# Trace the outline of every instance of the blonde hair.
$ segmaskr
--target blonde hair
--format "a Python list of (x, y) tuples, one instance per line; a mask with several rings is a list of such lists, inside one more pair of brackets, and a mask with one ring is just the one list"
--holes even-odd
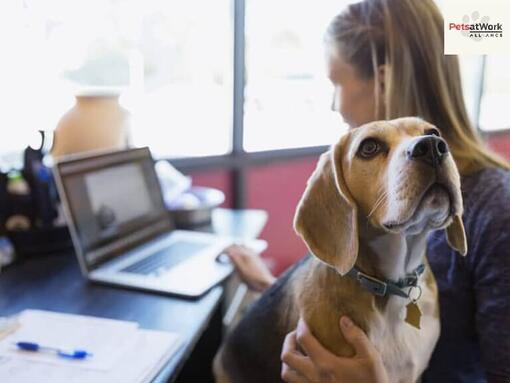
[[(488, 167), (501, 167), (509, 169), (510, 165), (504, 160), (487, 149), (469, 119), (464, 102), (458, 57), (443, 54), (443, 18), (438, 8), (432, 0), (365, 0), (351, 5), (331, 22), (326, 34), (326, 41), (336, 47), (344, 59), (353, 66), (362, 78), (375, 78), (376, 114), (382, 99), (384, 102), (384, 116), (373, 116), (377, 119), (390, 119), (407, 116), (419, 116), (437, 126), (447, 141), (462, 174), (467, 174)], [(384, 79), (384, 100), (379, 93), (379, 66), (385, 64)]]

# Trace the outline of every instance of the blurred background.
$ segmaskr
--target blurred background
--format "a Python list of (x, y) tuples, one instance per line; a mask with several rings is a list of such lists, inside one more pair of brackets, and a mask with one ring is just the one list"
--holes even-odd
[[(322, 39), (327, 23), (351, 1), (344, 0), (298, 1), (285, 0), (48, 0), (10, 0), (0, 2), (0, 166), (3, 173), (21, 166), (23, 151), (38, 131), (52, 132), (76, 102), (75, 95), (86, 89), (115, 91), (120, 95), (119, 104), (130, 113), (128, 140), (131, 146), (149, 146), (156, 159), (169, 160), (178, 170), (192, 177), (193, 184), (217, 188), (225, 194), (224, 207), (265, 209), (269, 218), (261, 237), (270, 243), (264, 256), (275, 273), (279, 273), (305, 253), (304, 246), (292, 230), (292, 219), (295, 207), (318, 157), (347, 128), (339, 115), (330, 111), (332, 88), (325, 73)], [(461, 56), (464, 91), (471, 118), (491, 147), (510, 159), (510, 116), (507, 112), (510, 101), (510, 57), (498, 56)]]

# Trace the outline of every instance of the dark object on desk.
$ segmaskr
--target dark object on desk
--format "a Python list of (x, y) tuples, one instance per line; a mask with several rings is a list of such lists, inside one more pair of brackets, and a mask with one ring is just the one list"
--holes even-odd
[(69, 251), (72, 247), (70, 236), (67, 227), (54, 224), (58, 216), (58, 197), (54, 180), (51, 170), (42, 162), (47, 151), (46, 145), (48, 141), (45, 132), (40, 131), (41, 143), (38, 148), (26, 147), (23, 156), (23, 168), (14, 177), (8, 173), (0, 173), (0, 231), (7, 236), (14, 246), (16, 254), (18, 260), (33, 255), (41, 255), (64, 251)]
[(205, 187), (192, 187), (182, 194), (173, 201), (166, 205), (177, 228), (188, 228), (210, 224), (213, 210), (223, 203), (225, 199), (224, 193), (216, 189)]
[(67, 253), (72, 251), (72, 244), (67, 226), (55, 226), (53, 227), (44, 227), (26, 230), (15, 230), (6, 232), (8, 237), (15, 249), (17, 260), (22, 260), (28, 257), (37, 256), (43, 256), (52, 254)]

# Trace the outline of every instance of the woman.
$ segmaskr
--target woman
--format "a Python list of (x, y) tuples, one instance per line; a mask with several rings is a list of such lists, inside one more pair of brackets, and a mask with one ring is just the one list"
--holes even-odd
[[(423, 382), (447, 382), (510, 382), (510, 299), (506, 298), (510, 290), (510, 178), (509, 165), (486, 149), (469, 121), (463, 98), (458, 60), (456, 56), (444, 56), (443, 51), (443, 19), (433, 0), (365, 0), (350, 6), (332, 21), (326, 35), (329, 76), (334, 86), (333, 109), (339, 112), (352, 129), (372, 120), (397, 118), (403, 116), (418, 115), (437, 126), (448, 143), (461, 173), (465, 211), (463, 219), (467, 234), (469, 251), (466, 258), (459, 257), (449, 249), (443, 232), (435, 232), (428, 241), (428, 258), (439, 287), (442, 332)], [(340, 319), (340, 328), (357, 352), (355, 358), (338, 358), (322, 347), (302, 322), (286, 338), (282, 354), (282, 377), (289, 382), (386, 382), (387, 378), (379, 355), (364, 333), (346, 317)], [(244, 248), (234, 247), (227, 251), (241, 275), (249, 285), (260, 290), (270, 286), (274, 280), (257, 255)]]

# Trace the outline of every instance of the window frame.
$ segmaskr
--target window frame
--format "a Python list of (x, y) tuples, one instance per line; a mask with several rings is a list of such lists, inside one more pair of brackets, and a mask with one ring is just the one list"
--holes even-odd
[(170, 163), (182, 172), (187, 172), (201, 170), (227, 170), (231, 181), (233, 208), (239, 209), (246, 207), (245, 181), (248, 170), (254, 166), (266, 165), (278, 161), (283, 161), (306, 157), (316, 157), (328, 149), (328, 145), (301, 148), (283, 149), (253, 152), (246, 152), (243, 147), (244, 127), (244, 97), (245, 75), (245, 20), (246, 0), (232, 0), (233, 4), (234, 45), (233, 50), (233, 68), (234, 72), (233, 81), (233, 91), (232, 148), (231, 152), (223, 155), (176, 158), (166, 158)]

